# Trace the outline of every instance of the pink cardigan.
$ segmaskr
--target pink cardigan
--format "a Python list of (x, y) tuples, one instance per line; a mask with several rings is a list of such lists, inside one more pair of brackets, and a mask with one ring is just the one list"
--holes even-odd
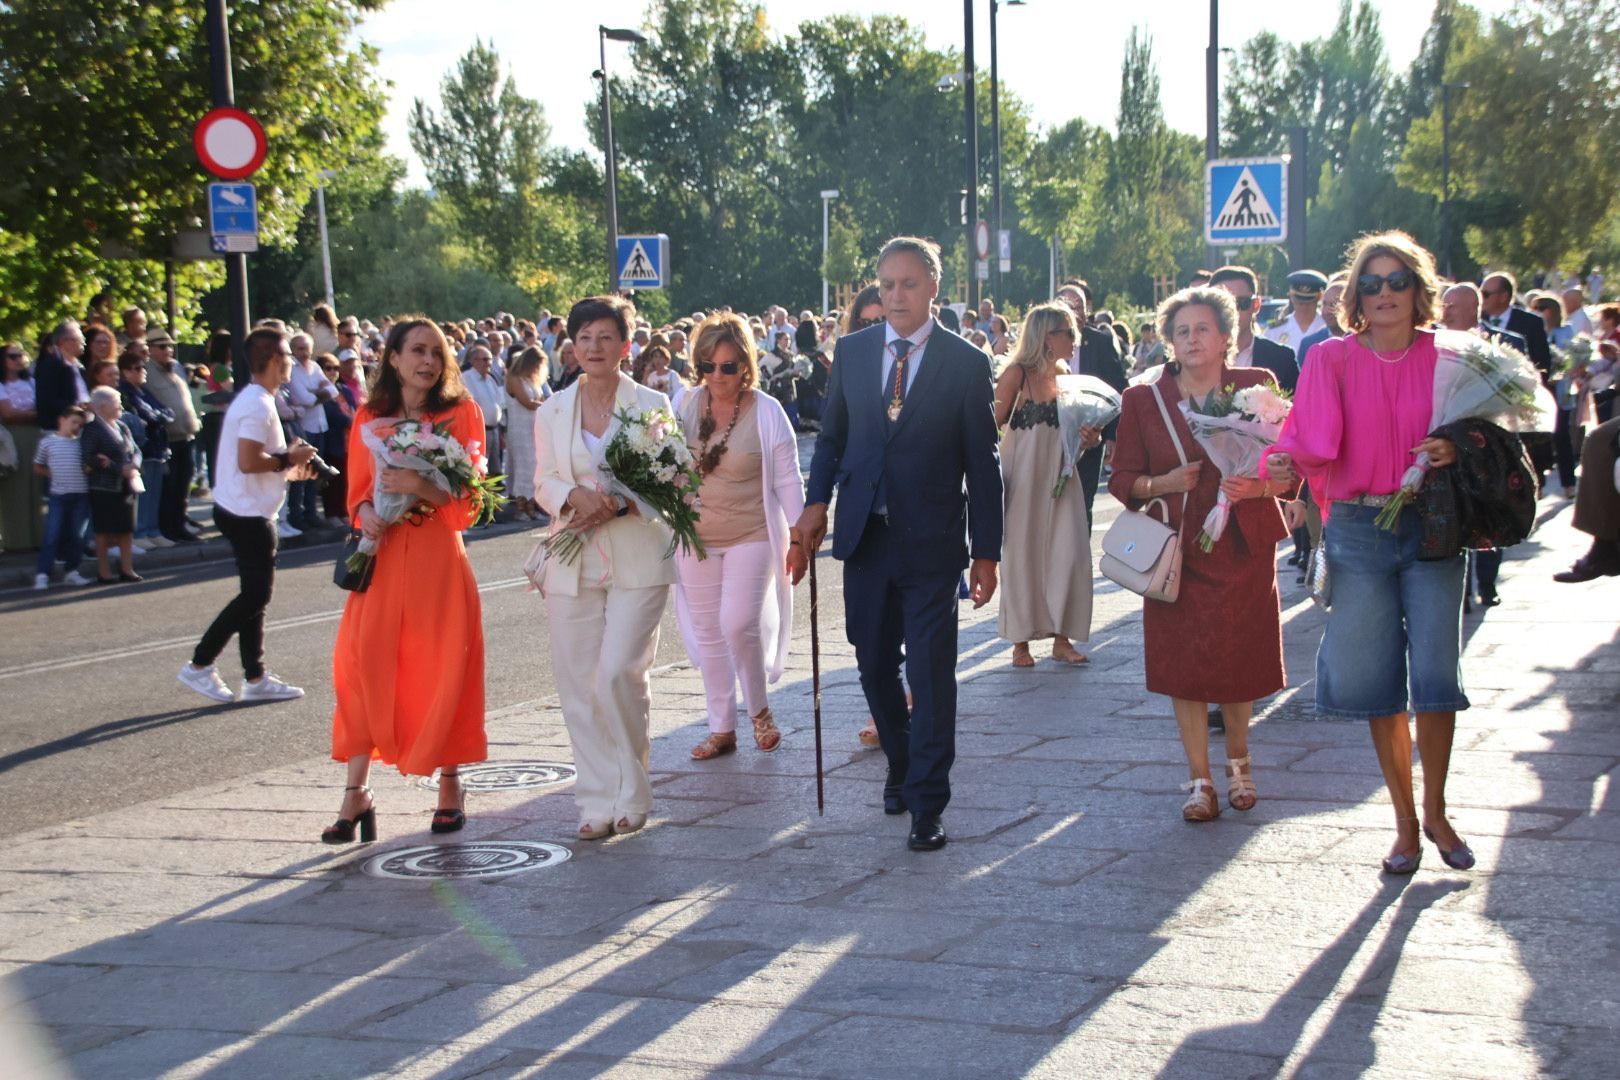
[(1309, 484), (1316, 501), (1326, 510), (1332, 501), (1396, 492), (1403, 472), (1413, 461), (1414, 448), (1429, 434), (1437, 353), (1433, 332), (1419, 331), (1409, 352), (1397, 363), (1389, 363), (1351, 337), (1331, 338), (1313, 347), (1302, 369), (1292, 408), (1280, 439), (1267, 453), (1287, 453)]

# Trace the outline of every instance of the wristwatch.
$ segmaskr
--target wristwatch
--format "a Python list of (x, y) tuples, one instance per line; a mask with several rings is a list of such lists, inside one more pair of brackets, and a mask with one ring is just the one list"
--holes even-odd
[(278, 472), (286, 471), (290, 466), (290, 456), (289, 452), (284, 451), (280, 452), (275, 452), (270, 455), (277, 463), (273, 471)]

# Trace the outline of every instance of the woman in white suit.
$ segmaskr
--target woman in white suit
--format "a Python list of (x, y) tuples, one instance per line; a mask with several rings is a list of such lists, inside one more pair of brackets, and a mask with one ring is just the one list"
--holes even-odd
[(535, 412), (535, 493), (552, 520), (552, 532), (567, 528), (583, 534), (583, 552), (571, 563), (537, 557), (527, 569), (546, 600), (554, 674), (577, 769), (575, 795), (581, 840), (642, 829), (651, 807), (648, 730), (650, 709), (649, 669), (656, 651), (659, 626), (676, 569), (669, 557), (671, 530), (631, 499), (605, 492), (602, 455), (620, 426), (615, 414), (626, 410), (669, 409), (667, 396), (638, 384), (619, 369), (628, 354), (633, 307), (620, 297), (593, 297), (573, 305), (567, 327), (584, 375)]
[(702, 673), (707, 698), (709, 735), (690, 752), (694, 760), (707, 760), (736, 750), (736, 696), (739, 681), (757, 749), (770, 753), (782, 739), (767, 702), (767, 681), (775, 683), (785, 667), (792, 627), (792, 588), (808, 568), (806, 549), (790, 525), (803, 512), (804, 494), (793, 427), (780, 403), (758, 390), (759, 374), (750, 328), (737, 314), (712, 315), (694, 331), (691, 348), (699, 386), (687, 394), (681, 410), (682, 427), (703, 481), (698, 532), (707, 554), (704, 559), (683, 551), (677, 557), (677, 616), (688, 653)]

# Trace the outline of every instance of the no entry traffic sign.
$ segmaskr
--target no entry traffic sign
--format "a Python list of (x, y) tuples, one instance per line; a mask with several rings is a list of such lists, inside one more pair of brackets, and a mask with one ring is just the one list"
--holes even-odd
[(232, 107), (217, 107), (203, 117), (194, 130), (194, 147), (201, 163), (214, 175), (227, 180), (241, 179), (251, 175), (262, 165), (267, 147), (265, 134), (260, 124), (247, 113)]

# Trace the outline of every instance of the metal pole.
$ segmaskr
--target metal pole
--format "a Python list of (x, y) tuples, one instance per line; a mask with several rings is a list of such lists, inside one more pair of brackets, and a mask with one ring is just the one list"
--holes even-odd
[(970, 309), (977, 306), (977, 255), (973, 235), (978, 219), (977, 182), (977, 163), (976, 88), (975, 84), (973, 0), (964, 0), (964, 61), (965, 101), (964, 105), (967, 207), (965, 232), (967, 263), (966, 303)]
[(599, 40), (602, 87), (604, 142), (606, 165), (608, 276), (607, 292), (611, 294), (617, 290), (617, 247), (618, 231), (616, 181), (616, 155), (613, 136), (611, 114), (611, 97), (605, 47), (607, 27), (599, 25)]
[(335, 309), (335, 299), (330, 258), (328, 226), (324, 195), (324, 182), (317, 187), (317, 202), (325, 299), (327, 305)]
[[(245, 354), (245, 341), (250, 324), (246, 254), (231, 253), (223, 256), (226, 272), (225, 288), (232, 347), (234, 386), (245, 387), (250, 380)], [(210, 49), (211, 92), (214, 106), (235, 106), (226, 0), (206, 0), (205, 27)]]
[(821, 313), (824, 317), (828, 310), (828, 280), (826, 274), (826, 266), (829, 250), (829, 214), (830, 200), (823, 194), (823, 240)]
[(1442, 154), (1441, 158), (1442, 186), (1440, 233), (1440, 248), (1442, 271), (1448, 278), (1452, 276), (1452, 266), (1450, 236), (1449, 191), (1450, 153), (1449, 129), (1451, 117), (1450, 84), (1442, 83)]
[(821, 700), (821, 683), (819, 653), (819, 620), (816, 571), (817, 553), (809, 550), (809, 576), (813, 714), (816, 761), (816, 779), (818, 814), (824, 814), (824, 795)]
[(177, 314), (177, 285), (173, 258), (164, 261), (165, 293), (166, 329), (172, 336), (176, 324)]
[[(1219, 53), (1218, 12), (1219, 0), (1209, 0), (1209, 41), (1206, 52), (1206, 160), (1215, 160), (1219, 155), (1219, 77), (1218, 73)], [(1212, 245), (1206, 248), (1206, 260), (1212, 266), (1216, 264), (1216, 253)]]
[(1000, 240), (1002, 224), (1001, 175), (1002, 168), (999, 114), (999, 90), (997, 33), (999, 0), (991, 0), (990, 9), (991, 101), (993, 154), (993, 188), (991, 257), (993, 261), (994, 296), (998, 302), (1005, 303), (1004, 286), (1000, 264)]
[(1305, 201), (1307, 167), (1308, 135), (1306, 127), (1296, 125), (1290, 129), (1290, 160), (1286, 178), (1287, 192), (1288, 239), (1291, 269), (1300, 270), (1308, 265)]

